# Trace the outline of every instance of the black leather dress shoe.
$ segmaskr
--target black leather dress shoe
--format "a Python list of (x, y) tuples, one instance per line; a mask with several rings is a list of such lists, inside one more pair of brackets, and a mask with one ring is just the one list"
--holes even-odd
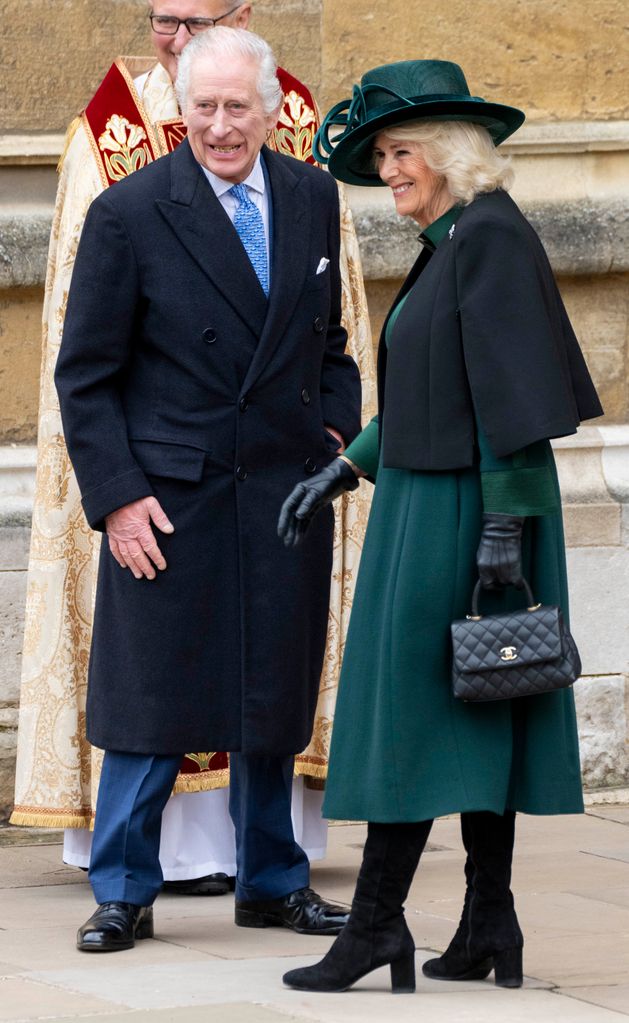
[(203, 877), (176, 881), (165, 881), (162, 888), (162, 892), (184, 895), (217, 896), (227, 894), (234, 890), (235, 878), (230, 878), (226, 873), (215, 873)]
[(301, 934), (338, 935), (349, 918), (349, 910), (344, 907), (324, 901), (316, 892), (309, 888), (303, 888), (277, 899), (236, 901), (235, 922), (237, 926), (262, 928), (272, 926), (283, 926)]
[(82, 951), (93, 952), (110, 952), (134, 948), (135, 939), (152, 938), (154, 934), (153, 919), (153, 908), (133, 905), (125, 902), (114, 901), (100, 905), (95, 912), (77, 932), (77, 948)]

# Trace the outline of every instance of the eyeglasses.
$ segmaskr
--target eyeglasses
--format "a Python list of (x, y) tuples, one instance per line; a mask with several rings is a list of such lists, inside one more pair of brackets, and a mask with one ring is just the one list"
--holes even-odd
[(241, 4), (241, 2), (226, 13), (216, 18), (196, 18), (180, 19), (174, 16), (164, 15), (149, 14), (152, 30), (157, 34), (171, 36), (175, 36), (177, 33), (181, 24), (185, 25), (187, 30), (190, 35), (195, 35), (215, 26), (220, 21), (234, 13)]

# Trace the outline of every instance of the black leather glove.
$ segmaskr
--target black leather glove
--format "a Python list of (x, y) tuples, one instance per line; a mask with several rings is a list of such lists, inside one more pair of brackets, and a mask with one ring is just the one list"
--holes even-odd
[(483, 518), (483, 526), (477, 554), (477, 566), (482, 587), (486, 589), (498, 589), (509, 584), (519, 589), (523, 588), (521, 561), (521, 536), (525, 517), (494, 513), (484, 513)]
[(337, 458), (319, 473), (297, 484), (283, 504), (279, 517), (277, 530), (280, 538), (286, 547), (295, 546), (300, 543), (314, 515), (322, 508), (344, 492), (355, 490), (360, 483), (352, 467), (343, 459)]

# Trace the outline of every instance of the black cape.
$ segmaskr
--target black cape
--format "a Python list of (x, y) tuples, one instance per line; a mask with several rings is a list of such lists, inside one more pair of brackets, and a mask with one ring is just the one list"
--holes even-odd
[(397, 319), (395, 344), (388, 353), (382, 330), (378, 357), (379, 413), (384, 467), (423, 470), (446, 470), (469, 467), (474, 461), (476, 419), (496, 456), (502, 457), (541, 439), (573, 434), (581, 421), (601, 415), (603, 411), (558, 290), (550, 264), (538, 236), (508, 194), (501, 190), (478, 196), (464, 211), (433, 253), (423, 249), (393, 305), (409, 292)]

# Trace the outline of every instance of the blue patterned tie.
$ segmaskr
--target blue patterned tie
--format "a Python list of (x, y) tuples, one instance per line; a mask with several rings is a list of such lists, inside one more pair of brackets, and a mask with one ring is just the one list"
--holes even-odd
[(266, 296), (269, 294), (269, 273), (264, 225), (261, 212), (248, 195), (247, 186), (243, 184), (237, 184), (228, 190), (239, 203), (234, 216), (234, 225)]

